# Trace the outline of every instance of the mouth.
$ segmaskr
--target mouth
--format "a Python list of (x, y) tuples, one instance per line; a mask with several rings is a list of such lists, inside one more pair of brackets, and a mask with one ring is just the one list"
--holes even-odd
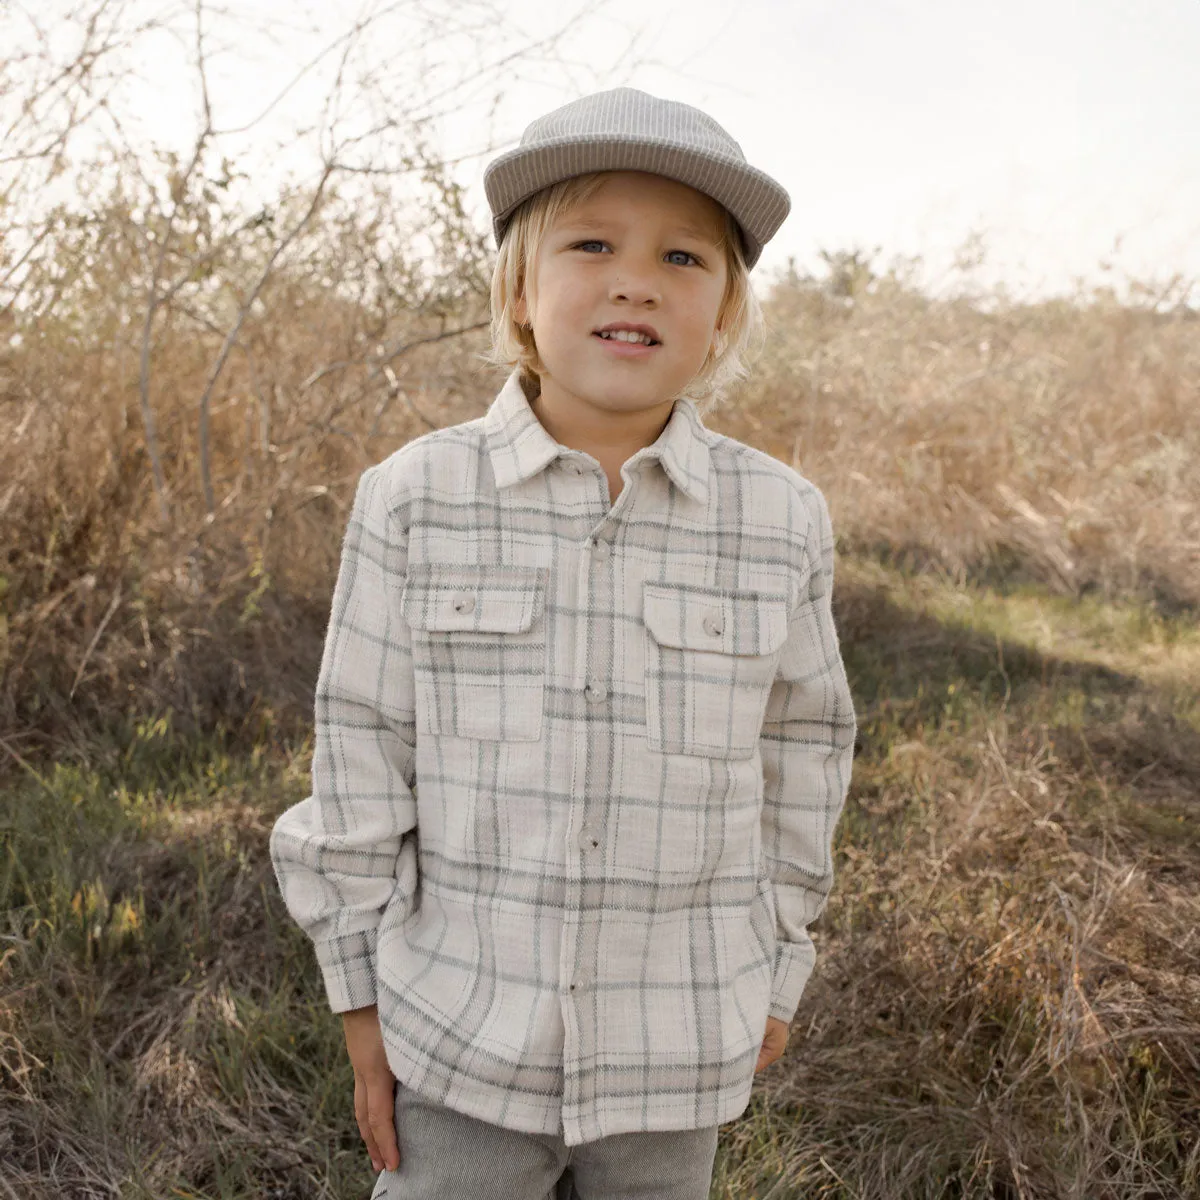
[(593, 332), (594, 336), (614, 344), (651, 347), (660, 345), (661, 341), (656, 330), (651, 326), (614, 323)]

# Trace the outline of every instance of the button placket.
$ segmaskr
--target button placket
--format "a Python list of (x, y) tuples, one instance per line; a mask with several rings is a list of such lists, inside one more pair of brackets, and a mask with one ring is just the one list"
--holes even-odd
[(576, 603), (592, 609), (597, 615), (577, 641), (572, 681), (582, 699), (581, 735), (574, 739), (566, 872), (569, 883), (560, 960), (566, 1029), (564, 1107), (583, 1104), (579, 1072), (570, 1068), (595, 1050), (594, 1037), (586, 1020), (586, 998), (597, 985), (597, 963), (603, 961), (603, 940), (594, 917), (596, 879), (607, 852), (602, 819), (609, 783), (607, 773), (595, 771), (596, 765), (611, 762), (614, 730), (605, 704), (611, 704), (616, 676), (612, 640), (614, 573), (606, 564), (615, 557), (614, 543), (622, 513), (627, 512), (633, 486), (627, 484), (615, 505), (609, 500), (607, 482), (598, 464), (587, 459), (576, 474), (586, 477), (587, 511), (594, 514), (582, 538), (575, 543), (574, 566), (577, 585)]

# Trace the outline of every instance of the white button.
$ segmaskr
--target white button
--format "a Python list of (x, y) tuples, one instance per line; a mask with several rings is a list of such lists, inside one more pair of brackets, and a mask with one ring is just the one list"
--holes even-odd
[(576, 972), (574, 979), (570, 985), (571, 992), (582, 989), (587, 986), (589, 979), (588, 975), (585, 969), (581, 968)]
[(577, 476), (582, 474), (582, 466), (573, 460), (565, 459), (562, 462), (563, 468), (570, 473)]
[(608, 693), (605, 685), (597, 681), (589, 681), (585, 687), (585, 694), (588, 700), (593, 703), (599, 703), (604, 701), (607, 697)]
[(586, 825), (582, 827), (579, 836), (579, 844), (581, 849), (588, 851), (598, 849), (600, 842), (597, 830), (591, 826)]
[(611, 547), (608, 542), (599, 539), (592, 547), (593, 554), (598, 559), (603, 561), (610, 555)]
[(475, 600), (474, 596), (467, 594), (461, 594), (454, 597), (453, 604), (455, 611), (461, 614), (469, 614), (475, 609)]
[(703, 619), (703, 628), (706, 633), (714, 637), (718, 637), (722, 635), (723, 631), (723, 625), (719, 616), (710, 612)]

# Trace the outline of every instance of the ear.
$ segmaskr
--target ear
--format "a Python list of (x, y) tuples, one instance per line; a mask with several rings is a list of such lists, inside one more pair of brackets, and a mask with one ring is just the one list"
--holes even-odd
[(518, 325), (523, 327), (529, 325), (529, 317), (528, 306), (524, 289), (523, 288), (515, 299), (513, 305), (514, 316)]

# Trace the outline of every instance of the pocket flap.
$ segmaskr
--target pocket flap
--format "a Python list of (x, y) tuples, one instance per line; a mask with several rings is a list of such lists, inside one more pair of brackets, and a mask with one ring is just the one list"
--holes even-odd
[(738, 655), (758, 656), (774, 653), (783, 645), (788, 633), (788, 604), (786, 596), (755, 592), (647, 582), (643, 586), (644, 621), (652, 636), (661, 646)]
[(412, 628), (434, 632), (473, 631), (495, 633), (517, 633), (529, 630), (542, 611), (548, 575), (548, 568), (512, 566), (410, 563), (401, 599), (401, 608), (406, 623)]

